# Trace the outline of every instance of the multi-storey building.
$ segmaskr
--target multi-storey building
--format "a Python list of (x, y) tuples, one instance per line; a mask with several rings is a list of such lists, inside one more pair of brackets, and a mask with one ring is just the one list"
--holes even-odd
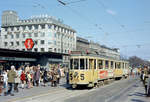
[(75, 40), (77, 40), (76, 45), (76, 50), (79, 51), (86, 52), (89, 48), (89, 41), (86, 39), (80, 37), (76, 37), (78, 38)]
[[(64, 24), (63, 23), (62, 21), (58, 20), (55, 18), (47, 15), (33, 16), (30, 19), (20, 20), (16, 12), (14, 11), (4, 11), (2, 15), (2, 19), (1, 36), (1, 42), (0, 47), (3, 48), (19, 50), (27, 50), (25, 47), (24, 43), (27, 38), (32, 38), (32, 39), (34, 42), (34, 46), (32, 50), (30, 51), (35, 52), (54, 52), (67, 54), (71, 51), (77, 50), (76, 49), (76, 31), (69, 26)], [(64, 59), (68, 59), (68, 57), (64, 57)]]
[(77, 49), (76, 47), (77, 51), (81, 51), (83, 53), (87, 53), (87, 52), (92, 54), (96, 54), (101, 56), (110, 57), (116, 59), (120, 59), (120, 54), (119, 49), (115, 48), (110, 48), (103, 45), (101, 45), (98, 43), (96, 43), (92, 41), (89, 42), (88, 40), (80, 37), (77, 37), (77, 44), (76, 42), (77, 46)]

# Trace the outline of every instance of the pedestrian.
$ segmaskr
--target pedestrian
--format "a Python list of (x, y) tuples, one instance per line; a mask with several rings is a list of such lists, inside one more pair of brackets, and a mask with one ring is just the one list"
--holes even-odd
[(57, 72), (58, 76), (57, 74), (57, 84), (59, 84), (61, 76), (61, 72), (60, 67), (58, 64)]
[(18, 86), (20, 83), (21, 82), (20, 77), (21, 74), (19, 73), (21, 72), (19, 67), (16, 71), (16, 73), (17, 77), (15, 78), (14, 89), (15, 92), (19, 92)]
[(146, 95), (149, 96), (150, 96), (150, 71), (148, 77), (146, 80), (146, 87), (147, 85), (146, 89), (147, 87), (146, 91)]
[(8, 84), (9, 88), (7, 92), (7, 95), (11, 94), (9, 95), (14, 96), (13, 92), (12, 94), (12, 89), (15, 82), (16, 74), (15, 70), (15, 66), (11, 66), (11, 70), (9, 71), (8, 72), (8, 76), (7, 74), (8, 78)]
[(36, 70), (34, 74), (34, 80), (36, 84), (36, 86), (39, 86), (40, 72), (40, 69), (38, 68), (36, 68)]
[(46, 74), (48, 74), (46, 69), (45, 68), (43, 75), (43, 83), (45, 88), (47, 81), (48, 83), (48, 75)]
[(2, 63), (1, 65), (0, 63), (0, 75), (2, 75), (3, 67)]
[(29, 72), (27, 72), (27, 81), (28, 79), (27, 84), (27, 88), (30, 89), (31, 87), (31, 78), (32, 78)]
[(146, 66), (144, 68), (143, 81), (143, 82), (145, 89), (145, 94), (147, 94), (147, 86), (148, 82), (147, 84), (148, 80), (147, 82), (148, 78), (148, 70)]
[(4, 95), (6, 95), (7, 89), (6, 91), (8, 78), (7, 76), (7, 72), (8, 71), (4, 70), (2, 75), (3, 77), (3, 87)]
[(0, 97), (3, 91), (3, 77), (0, 73)]
[(23, 70), (20, 77), (21, 82), (21, 86), (23, 90), (24, 89), (24, 85), (26, 80), (26, 75), (24, 70)]
[(54, 87), (58, 86), (57, 85), (57, 79), (58, 73), (56, 68), (54, 67), (52, 71), (52, 82), (51, 86)]

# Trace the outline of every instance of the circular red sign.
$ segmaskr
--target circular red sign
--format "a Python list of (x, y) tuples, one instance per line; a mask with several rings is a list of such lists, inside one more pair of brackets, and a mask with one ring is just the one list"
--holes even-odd
[(33, 40), (31, 38), (27, 38), (29, 39), (26, 39), (24, 44), (27, 50), (31, 50), (33, 48), (34, 44)]

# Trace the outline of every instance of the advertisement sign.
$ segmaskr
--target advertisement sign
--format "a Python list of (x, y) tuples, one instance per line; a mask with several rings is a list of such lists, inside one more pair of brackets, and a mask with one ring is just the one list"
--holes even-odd
[(32, 49), (34, 45), (34, 43), (32, 39), (30, 38), (28, 38), (26, 39), (24, 44), (27, 50), (32, 50)]

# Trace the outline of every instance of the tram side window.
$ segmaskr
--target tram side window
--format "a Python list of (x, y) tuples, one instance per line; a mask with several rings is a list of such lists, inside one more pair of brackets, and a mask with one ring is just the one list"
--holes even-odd
[(94, 61), (94, 69), (96, 69), (96, 58)]
[(121, 65), (120, 61), (117, 65), (117, 68), (120, 69), (121, 67)]
[(98, 60), (98, 69), (103, 69), (103, 61), (102, 60)]
[(105, 68), (109, 69), (107, 68), (109, 68), (109, 64), (107, 60), (105, 62)]
[(122, 69), (125, 69), (124, 64), (123, 62), (122, 65)]
[(74, 59), (74, 69), (78, 69), (79, 67), (79, 59)]
[(71, 59), (70, 62), (70, 69), (73, 69), (73, 59)]
[(86, 69), (88, 69), (88, 59), (86, 59)]
[(113, 67), (114, 63), (113, 60), (112, 62), (111, 60), (111, 69), (113, 69), (114, 65)]
[(83, 70), (84, 68), (85, 62), (84, 64), (84, 59), (80, 59), (80, 69)]
[(117, 69), (117, 62), (115, 62), (115, 69)]
[(93, 60), (91, 59), (89, 59), (89, 69), (92, 69), (93, 65)]

